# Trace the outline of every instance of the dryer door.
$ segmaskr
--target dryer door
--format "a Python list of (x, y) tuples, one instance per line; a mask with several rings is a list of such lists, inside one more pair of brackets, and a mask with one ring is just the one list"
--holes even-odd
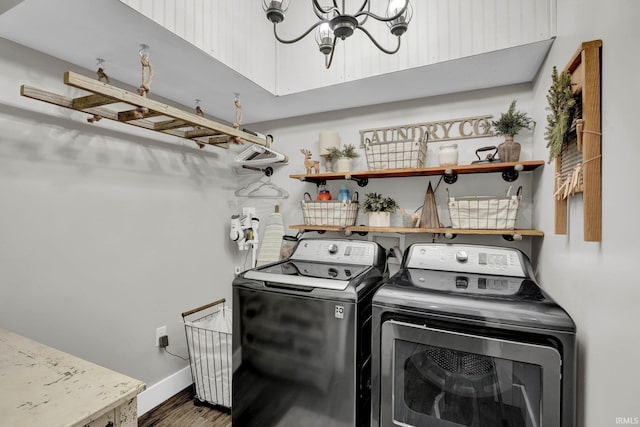
[(381, 402), (380, 407), (381, 425), (387, 426), (476, 427), (493, 426), (516, 427), (560, 427), (561, 383), (561, 357), (558, 351), (551, 347), (437, 329), (391, 320), (383, 323), (381, 347)]

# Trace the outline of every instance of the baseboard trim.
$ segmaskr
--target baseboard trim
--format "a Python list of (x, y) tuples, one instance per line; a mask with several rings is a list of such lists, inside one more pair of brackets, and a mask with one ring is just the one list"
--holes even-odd
[(162, 403), (168, 399), (186, 388), (192, 384), (191, 368), (188, 366), (179, 371), (150, 386), (144, 391), (138, 395), (137, 404), (138, 417), (144, 414)]

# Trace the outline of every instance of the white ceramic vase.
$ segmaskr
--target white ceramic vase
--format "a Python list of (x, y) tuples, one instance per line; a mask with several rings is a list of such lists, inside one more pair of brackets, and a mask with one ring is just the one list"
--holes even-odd
[(369, 227), (390, 227), (391, 217), (390, 212), (372, 212), (368, 214), (369, 216)]
[(336, 160), (335, 167), (335, 171), (338, 172), (347, 172), (351, 171), (351, 167), (352, 159), (350, 158), (345, 157), (341, 157)]

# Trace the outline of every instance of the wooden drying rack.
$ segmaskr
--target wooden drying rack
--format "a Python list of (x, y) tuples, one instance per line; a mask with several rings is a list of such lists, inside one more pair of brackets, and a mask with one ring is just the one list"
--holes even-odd
[[(91, 92), (90, 95), (74, 98), (70, 98), (25, 85), (21, 86), (20, 94), (23, 96), (100, 117), (162, 133), (188, 139), (199, 145), (204, 144), (227, 148), (230, 142), (241, 142), (245, 141), (267, 147), (267, 141), (263, 138), (168, 105), (110, 85), (102, 82), (67, 70), (64, 76), (64, 84)], [(128, 104), (128, 108), (117, 110), (107, 106), (123, 103)]]

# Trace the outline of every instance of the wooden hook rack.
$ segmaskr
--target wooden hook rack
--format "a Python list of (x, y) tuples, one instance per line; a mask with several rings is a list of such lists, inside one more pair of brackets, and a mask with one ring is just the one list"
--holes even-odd
[(267, 141), (263, 138), (168, 105), (139, 95), (73, 72), (67, 71), (64, 75), (64, 84), (90, 92), (90, 95), (74, 98), (67, 97), (25, 85), (21, 85), (20, 94), (23, 96), (103, 118), (194, 141), (193, 143), (210, 145), (226, 148), (233, 142), (248, 142), (267, 147)]

